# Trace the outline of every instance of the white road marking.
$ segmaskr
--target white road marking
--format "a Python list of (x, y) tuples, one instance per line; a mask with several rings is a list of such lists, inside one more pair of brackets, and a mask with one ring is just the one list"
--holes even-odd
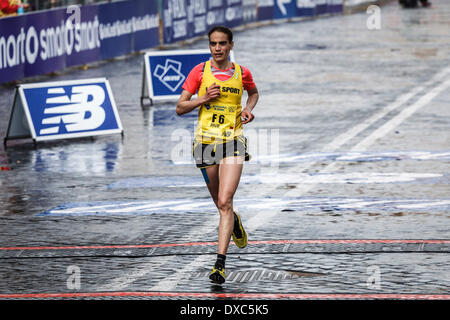
[(450, 205), (450, 200), (444, 200), (442, 201), (432, 201), (428, 203), (424, 203), (412, 204), (399, 205), (397, 206), (398, 208), (407, 209), (421, 209), (425, 207), (436, 206), (443, 206)]
[(175, 289), (182, 280), (186, 278), (186, 276), (194, 272), (198, 272), (199, 267), (204, 267), (208, 264), (212, 266), (212, 260), (215, 259), (208, 255), (200, 255), (189, 263), (184, 266), (184, 267), (168, 277), (163, 280), (159, 282), (154, 286), (150, 288), (150, 291), (171, 291)]
[[(389, 202), (389, 208), (416, 208), (425, 209), (434, 206), (445, 206), (450, 204), (449, 199), (398, 199), (363, 197), (359, 198), (337, 197), (323, 197), (312, 196), (306, 197), (258, 198), (260, 197), (246, 198), (236, 197), (234, 200), (235, 207), (242, 211), (247, 218), (249, 214), (255, 215), (254, 220), (259, 220), (259, 212), (265, 212), (262, 216), (266, 216), (268, 212), (277, 211), (284, 209), (296, 209), (300, 210), (305, 208), (314, 209), (319, 209), (324, 206), (330, 206), (343, 210), (353, 208), (356, 203), (359, 208), (363, 209), (373, 205), (375, 209), (380, 210), (384, 209), (382, 205)], [(194, 228), (188, 233), (179, 237), (178, 241), (189, 241), (203, 237), (205, 232), (212, 231), (209, 226), (217, 226), (219, 216), (215, 207), (206, 199), (190, 199), (189, 202), (183, 201), (187, 206), (196, 205), (196, 211), (201, 213), (204, 216), (203, 227)], [(180, 214), (189, 215), (192, 213), (187, 213), (183, 206), (172, 206), (173, 201), (167, 201), (167, 205), (163, 204), (159, 207), (153, 207), (146, 210), (133, 211), (135, 207), (131, 202), (124, 210), (124, 215), (132, 211), (134, 215), (167, 214)], [(94, 211), (74, 214), (77, 215), (117, 215), (117, 211), (112, 212), (107, 209), (100, 211)], [(65, 211), (61, 213), (56, 210), (50, 214), (56, 216), (70, 214)], [(78, 207), (74, 207), (73, 210), (77, 211)], [(150, 199), (148, 203), (153, 202)], [(198, 219), (198, 215), (194, 218)]]
[(141, 264), (136, 268), (120, 277), (114, 279), (109, 283), (97, 287), (97, 292), (112, 291), (120, 291), (125, 289), (132, 283), (138, 279), (148, 275), (150, 273), (164, 265), (168, 263), (174, 257), (168, 256), (160, 257), (153, 259), (150, 262)]
[(437, 86), (432, 89), (426, 94), (419, 99), (418, 101), (402, 110), (399, 114), (388, 121), (383, 125), (376, 130), (369, 136), (355, 146), (351, 151), (364, 151), (377, 140), (382, 138), (409, 117), (421, 108), (428, 104), (439, 94), (450, 86), (450, 79)]
[(427, 81), (425, 85), (416, 87), (409, 92), (400, 96), (392, 103), (388, 105), (364, 121), (357, 125), (353, 127), (349, 130), (338, 136), (330, 143), (325, 146), (325, 147), (321, 149), (325, 152), (330, 152), (336, 150), (353, 138), (358, 134), (372, 125), (377, 121), (381, 119), (389, 113), (402, 106), (419, 93), (429, 86), (447, 76), (450, 71), (450, 67), (448, 67), (443, 70), (435, 75), (431, 80)]

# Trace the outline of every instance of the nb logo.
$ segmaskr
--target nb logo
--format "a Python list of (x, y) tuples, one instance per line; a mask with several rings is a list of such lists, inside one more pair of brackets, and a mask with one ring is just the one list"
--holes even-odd
[(71, 88), (71, 94), (67, 94), (64, 88), (49, 88), (47, 92), (48, 96), (44, 113), (47, 117), (42, 120), (42, 125), (48, 126), (40, 130), (40, 135), (91, 130), (98, 128), (104, 123), (107, 114), (102, 106), (105, 100), (105, 93), (103, 87), (96, 85), (83, 85), (81, 86), (75, 86)]
[(185, 79), (185, 76), (181, 73), (181, 69), (182, 63), (178, 61), (170, 59), (166, 59), (164, 66), (158, 64), (155, 68), (153, 75), (160, 80), (162, 84), (167, 87), (170, 91), (174, 92), (178, 89)]

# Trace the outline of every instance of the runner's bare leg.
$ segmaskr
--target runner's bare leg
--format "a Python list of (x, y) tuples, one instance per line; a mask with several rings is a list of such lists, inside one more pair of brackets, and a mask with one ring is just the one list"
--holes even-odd
[(206, 168), (206, 172), (208, 176), (209, 183), (207, 183), (207, 187), (209, 191), (213, 201), (215, 203), (216, 207), (218, 207), (218, 203), (219, 183), (219, 165), (214, 165)]
[(238, 187), (243, 167), (243, 157), (230, 157), (222, 160), (219, 166), (219, 188), (217, 205), (220, 215), (218, 243), (218, 254), (226, 255), (233, 230), (234, 226), (233, 203), (233, 197)]

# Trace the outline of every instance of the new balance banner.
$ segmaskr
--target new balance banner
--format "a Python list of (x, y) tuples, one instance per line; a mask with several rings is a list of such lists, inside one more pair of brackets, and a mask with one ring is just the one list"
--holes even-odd
[(17, 87), (15, 99), (5, 140), (30, 137), (35, 141), (39, 141), (72, 138), (118, 133), (122, 133), (123, 131), (119, 116), (108, 80), (104, 78), (82, 80), (53, 82), (21, 85)]

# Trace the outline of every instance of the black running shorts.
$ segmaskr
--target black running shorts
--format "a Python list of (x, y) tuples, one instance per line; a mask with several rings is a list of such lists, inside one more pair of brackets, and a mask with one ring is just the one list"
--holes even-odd
[(247, 152), (247, 140), (244, 136), (239, 136), (233, 140), (223, 143), (202, 144), (194, 140), (193, 151), (193, 156), (195, 160), (196, 166), (199, 168), (203, 168), (217, 164), (219, 164), (221, 160), (225, 158), (230, 157), (244, 156), (246, 161), (250, 161), (250, 156)]

